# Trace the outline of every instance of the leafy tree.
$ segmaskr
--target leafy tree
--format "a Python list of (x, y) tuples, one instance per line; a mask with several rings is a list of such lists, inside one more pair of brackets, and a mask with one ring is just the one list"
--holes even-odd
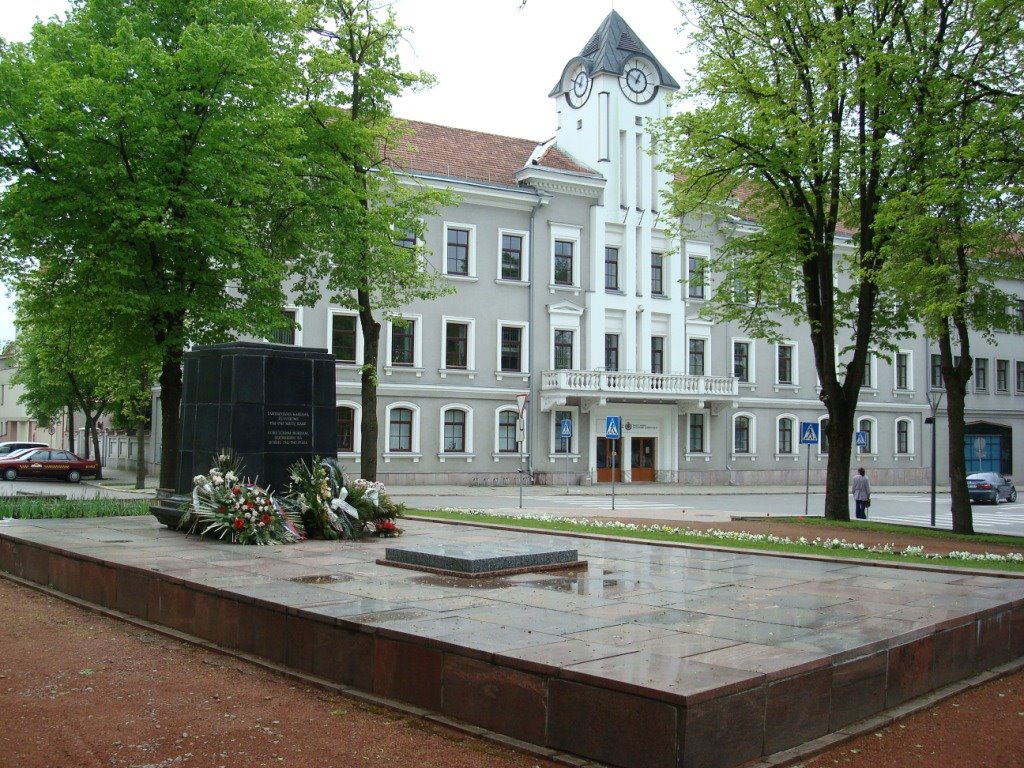
[(913, 318), (911, 298), (879, 278), (891, 253), (892, 220), (882, 216), (884, 204), (908, 189), (908, 156), (898, 138), (913, 120), (926, 132), (940, 113), (935, 109), (915, 112), (915, 104), (934, 102), (929, 87), (942, 82), (942, 62), (922, 56), (939, 30), (933, 22), (933, 4), (860, 0), (827, 3), (805, 0), (780, 5), (762, 0), (696, 0), (688, 5), (696, 22), (700, 65), (687, 93), (697, 106), (665, 123), (660, 136), (672, 170), (684, 175), (671, 196), (676, 213), (735, 217), (738, 201), (758, 224), (756, 231), (729, 239), (715, 264), (726, 275), (709, 313), (715, 318), (739, 322), (752, 334), (769, 339), (781, 337), (780, 317), (808, 325), (823, 402), (830, 417), (825, 431), (829, 442), (825, 511), (827, 518), (849, 520), (849, 473), (859, 389), (870, 350), (889, 351)]
[[(308, 148), (312, 205), (307, 230), (314, 230), (319, 254), (326, 260), (327, 284), (337, 303), (358, 311), (363, 342), (364, 364), (361, 373), (361, 472), (364, 479), (376, 479), (379, 436), (376, 389), (379, 364), (380, 313), (388, 314), (412, 301), (437, 297), (449, 290), (425, 265), (421, 240), (424, 217), (455, 200), (449, 192), (417, 185), (395, 173), (389, 157), (406, 133), (392, 117), (390, 99), (406, 89), (431, 83), (427, 75), (404, 71), (395, 52), (403, 31), (390, 8), (382, 11), (370, 0), (323, 0), (315, 4), (314, 43), (310, 51), (302, 124)], [(402, 247), (409, 236), (415, 236), (417, 246)]]
[(900, 292), (924, 327), (927, 335), (938, 343), (947, 404), (948, 454), (954, 531), (973, 534), (973, 520), (967, 485), (964, 446), (966, 393), (973, 367), (970, 332), (975, 331), (992, 340), (994, 331), (1011, 329), (1020, 322), (1006, 311), (1016, 300), (998, 285), (1001, 280), (1024, 277), (1024, 265), (1020, 245), (1022, 206), (1020, 192), (1024, 162), (1021, 152), (1021, 113), (1024, 106), (1019, 78), (1022, 40), (1021, 3), (944, 1), (931, 4), (929, 14), (922, 14), (918, 22), (926, 31), (918, 55), (924, 64), (908, 77), (914, 98), (913, 108), (898, 133), (908, 179), (904, 190), (887, 201), (879, 220), (892, 232), (882, 280)]
[(293, 250), (300, 241), (288, 234), (289, 212), (305, 194), (296, 166), (299, 137), (289, 101), (299, 81), (302, 33), (294, 4), (285, 0), (155, 0), (146, 4), (115, 0), (77, 0), (65, 21), (37, 25), (29, 44), (0, 44), (0, 181), (8, 183), (0, 198), (0, 256), (9, 275), (33, 272), (65, 276), (78, 287), (87, 276), (104, 289), (102, 303), (82, 310), (98, 312), (120, 302), (147, 332), (144, 344), (159, 360), (163, 430), (161, 486), (174, 486), (177, 459), (182, 352), (188, 343), (224, 340), (239, 332), (263, 335), (282, 323), (283, 283), (294, 273)]

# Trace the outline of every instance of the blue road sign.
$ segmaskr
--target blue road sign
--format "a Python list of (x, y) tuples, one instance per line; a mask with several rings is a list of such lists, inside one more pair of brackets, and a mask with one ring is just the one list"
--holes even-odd
[(571, 438), (572, 434), (572, 423), (571, 419), (562, 419), (560, 422), (560, 438)]
[(864, 449), (868, 449), (868, 433), (865, 431), (855, 431), (855, 444), (857, 448)]
[(800, 427), (800, 443), (803, 444), (815, 445), (819, 443), (819, 424), (815, 422), (801, 422)]
[(615, 440), (620, 439), (621, 433), (621, 424), (619, 416), (607, 416), (606, 419), (605, 438)]

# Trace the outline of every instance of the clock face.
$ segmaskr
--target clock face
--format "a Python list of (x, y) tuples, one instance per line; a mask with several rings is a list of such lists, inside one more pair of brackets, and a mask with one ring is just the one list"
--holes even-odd
[(640, 57), (633, 57), (627, 61), (623, 69), (623, 74), (619, 77), (620, 86), (624, 94), (632, 101), (639, 104), (646, 103), (652, 100), (658, 88), (658, 80), (655, 68), (648, 60)]
[(566, 95), (569, 105), (577, 109), (585, 104), (589, 97), (592, 86), (592, 82), (582, 62), (569, 72)]

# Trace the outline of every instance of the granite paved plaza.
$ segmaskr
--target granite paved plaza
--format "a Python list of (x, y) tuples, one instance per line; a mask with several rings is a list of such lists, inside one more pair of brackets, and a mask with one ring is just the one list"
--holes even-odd
[(957, 680), (1024, 655), (1024, 580), (996, 577), (523, 533), (405, 520), (402, 545), (506, 552), (514, 543), (577, 549), (588, 568), (470, 580), (378, 565), (392, 539), (347, 543), (316, 541), (281, 547), (243, 547), (199, 539), (163, 528), (152, 517), (103, 520), (0, 522), (0, 568), (24, 579), (326, 679), (434, 712), (548, 749), (623, 767), (729, 767), (801, 744)]

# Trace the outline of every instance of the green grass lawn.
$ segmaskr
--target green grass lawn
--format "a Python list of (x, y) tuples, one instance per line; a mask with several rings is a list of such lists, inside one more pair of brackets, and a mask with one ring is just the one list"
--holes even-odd
[(0, 518), (37, 519), (60, 519), (144, 515), (149, 514), (149, 500), (128, 500), (97, 498), (80, 499), (46, 498), (0, 497)]
[[(406, 516), (500, 525), (508, 527), (586, 535), (592, 534), (649, 541), (758, 550), (798, 554), (975, 568), (981, 568), (1024, 573), (1024, 556), (1017, 555), (1018, 559), (976, 559), (963, 556), (926, 556), (913, 550), (871, 549), (837, 539), (832, 531), (822, 531), (822, 536), (816, 535), (815, 528), (822, 528), (826, 525), (896, 532), (922, 533), (921, 529), (866, 522), (842, 523), (809, 518), (771, 518), (778, 521), (809, 523), (808, 535), (798, 540), (790, 540), (771, 535), (721, 531), (703, 531), (662, 526), (645, 526), (625, 523), (579, 522), (564, 519), (524, 518), (466, 511), (405, 509)], [(956, 552), (956, 543), (966, 540), (1015, 545), (1024, 553), (1024, 538), (990, 536), (968, 537), (929, 529), (926, 534), (950, 542), (950, 552)]]

